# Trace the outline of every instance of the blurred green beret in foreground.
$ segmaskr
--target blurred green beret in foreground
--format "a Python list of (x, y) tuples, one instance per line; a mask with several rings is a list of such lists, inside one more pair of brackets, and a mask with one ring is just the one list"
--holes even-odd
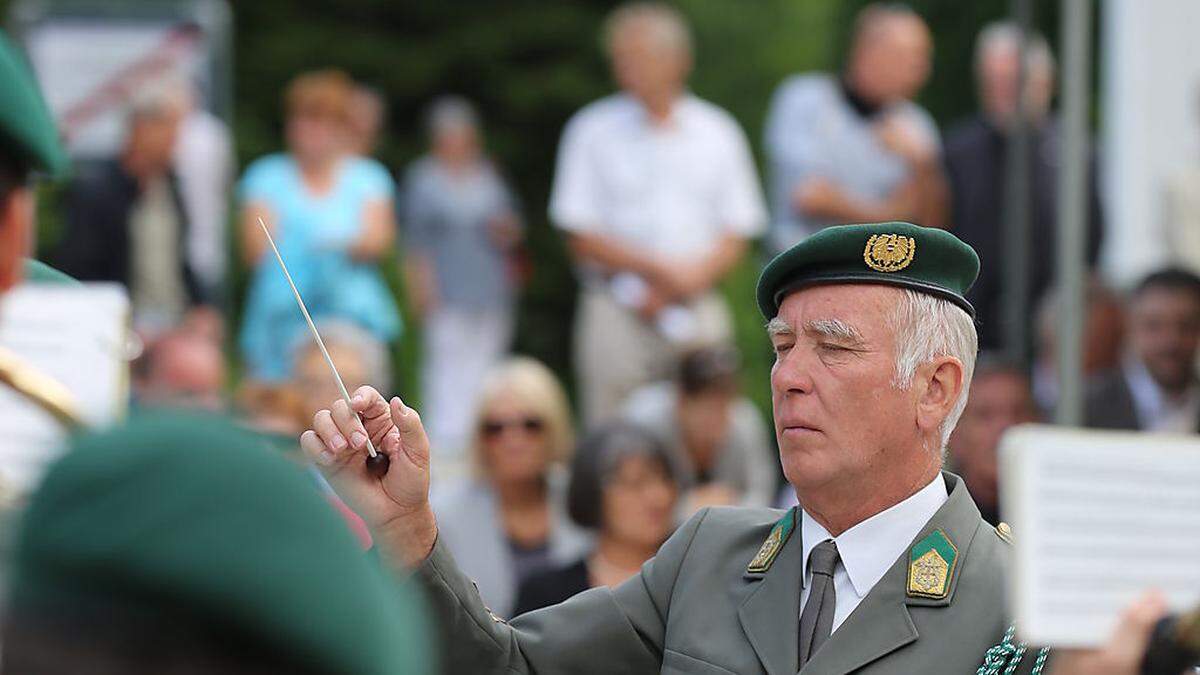
[[(114, 430), (79, 438), (49, 471), (27, 510), (19, 532), (5, 646), (6, 670), (24, 662), (32, 672), (83, 672), (40, 668), (38, 661), (62, 659), (45, 645), (64, 651), (93, 649), (109, 658), (124, 644), (153, 672), (247, 672), (414, 674), (432, 672), (431, 628), (412, 589), (394, 582), (359, 546), (345, 522), (300, 467), (264, 446), (258, 437), (219, 418), (155, 412)], [(54, 630), (38, 629), (47, 617), (66, 628), (56, 643)]]
[(6, 158), (17, 163), (14, 169), (43, 171), (51, 175), (60, 175), (67, 166), (67, 160), (60, 144), (57, 129), (37, 85), (25, 61), (4, 33), (0, 31), (0, 158)]
[(979, 258), (971, 247), (946, 231), (902, 222), (832, 226), (823, 229), (775, 257), (763, 270), (757, 285), (757, 302), (762, 315), (768, 319), (775, 318), (785, 295), (805, 287), (824, 284), (865, 283), (892, 285), (934, 295), (953, 302), (974, 317), (974, 309), (964, 296), (979, 274)]

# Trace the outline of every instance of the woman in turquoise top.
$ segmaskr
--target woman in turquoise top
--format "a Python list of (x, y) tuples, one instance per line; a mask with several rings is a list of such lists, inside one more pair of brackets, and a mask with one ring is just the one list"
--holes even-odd
[(357, 323), (386, 343), (398, 338), (402, 327), (396, 304), (378, 269), (377, 263), (392, 245), (395, 229), (393, 211), (394, 184), (388, 172), (376, 161), (347, 154), (347, 117), (353, 82), (339, 71), (321, 71), (297, 76), (285, 94), (287, 153), (269, 155), (251, 163), (238, 186), (242, 205), (241, 229), (243, 250), (253, 270), (239, 342), (249, 375), (259, 380), (282, 381), (290, 375), (292, 348), (305, 335), (305, 324), (283, 275), (267, 252), (269, 248), (256, 219), (266, 222), (314, 319), (333, 318)]

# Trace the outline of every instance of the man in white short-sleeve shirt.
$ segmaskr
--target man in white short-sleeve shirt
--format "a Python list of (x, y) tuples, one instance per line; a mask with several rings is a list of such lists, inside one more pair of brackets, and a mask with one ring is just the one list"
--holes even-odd
[(556, 225), (566, 231), (579, 267), (582, 289), (575, 330), (576, 362), (584, 417), (589, 423), (614, 415), (628, 394), (649, 380), (669, 372), (675, 357), (685, 346), (726, 341), (732, 336), (728, 310), (714, 288), (742, 257), (749, 239), (763, 232), (766, 213), (750, 150), (743, 132), (729, 113), (685, 91), (685, 83), (691, 67), (690, 40), (685, 22), (675, 10), (660, 4), (640, 3), (619, 7), (607, 21), (607, 35), (614, 76), (623, 91), (587, 105), (570, 120), (562, 137), (549, 213)]

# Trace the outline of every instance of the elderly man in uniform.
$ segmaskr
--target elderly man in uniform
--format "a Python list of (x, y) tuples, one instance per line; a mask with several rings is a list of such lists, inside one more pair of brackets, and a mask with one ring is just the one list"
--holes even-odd
[[(451, 672), (625, 673), (623, 672), (815, 674), (974, 673), (992, 647), (1005, 642), (1004, 585), (1007, 530), (984, 523), (961, 479), (941, 470), (946, 441), (963, 409), (976, 355), (976, 333), (965, 293), (979, 271), (975, 251), (944, 231), (896, 222), (829, 227), (774, 258), (759, 278), (757, 299), (777, 355), (771, 378), (775, 424), (782, 465), (802, 504), (788, 512), (745, 508), (703, 509), (671, 537), (638, 576), (617, 587), (592, 589), (560, 605), (502, 622), (492, 617), (437, 537), (437, 525), (428, 504), (429, 448), (417, 413), (395, 398), (388, 401), (368, 387), (356, 391), (352, 410), (340, 402), (318, 413), (300, 441), (338, 488), (376, 528), (379, 542), (397, 564), (412, 566), (425, 583), (452, 639)], [(392, 461), (383, 480), (370, 477), (363, 468), (366, 432)], [(1031, 649), (1021, 672), (1039, 666)]]

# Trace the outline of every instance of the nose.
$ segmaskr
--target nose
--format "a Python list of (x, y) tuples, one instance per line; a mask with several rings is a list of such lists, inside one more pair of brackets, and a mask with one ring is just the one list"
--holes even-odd
[(803, 343), (798, 343), (778, 358), (772, 368), (771, 375), (772, 390), (776, 397), (783, 397), (789, 395), (810, 393), (813, 389), (812, 366), (814, 355)]

